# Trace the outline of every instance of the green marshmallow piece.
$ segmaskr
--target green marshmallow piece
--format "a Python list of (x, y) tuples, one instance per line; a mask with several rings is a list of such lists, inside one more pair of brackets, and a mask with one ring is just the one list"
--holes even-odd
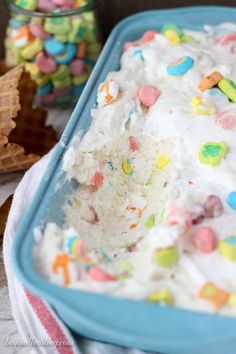
[(72, 79), (72, 81), (74, 85), (80, 85), (86, 82), (88, 78), (88, 75), (86, 74), (84, 75), (74, 76)]
[(177, 251), (175, 247), (168, 247), (170, 248), (163, 249), (156, 252), (155, 258), (157, 263), (162, 267), (171, 267), (177, 260), (178, 254), (177, 256)]
[(70, 19), (66, 17), (58, 17), (53, 18), (50, 18), (46, 19), (44, 27), (45, 31), (50, 32), (48, 33), (60, 35), (69, 33), (71, 30), (71, 28)]
[(68, 41), (72, 43), (78, 43), (84, 39), (85, 37), (86, 32), (86, 28), (82, 19), (73, 19), (71, 25), (72, 27), (70, 32), (68, 36)]
[(16, 5), (23, 9), (32, 11), (36, 10), (37, 6), (37, 0), (16, 0)]
[(95, 43), (91, 43), (88, 45), (88, 49), (87, 49), (89, 54), (96, 54), (100, 53), (101, 49), (101, 43), (97, 42), (93, 42)]
[(175, 31), (180, 38), (182, 38), (184, 35), (184, 33), (180, 27), (176, 25), (172, 24), (165, 24), (162, 29), (162, 33), (164, 33), (168, 30), (170, 30), (170, 29)]
[(86, 30), (85, 39), (90, 42), (95, 42), (96, 40), (97, 33), (96, 28), (95, 26), (88, 26)]
[(236, 103), (236, 83), (229, 79), (223, 79), (219, 81), (218, 86), (220, 89), (232, 102)]
[(71, 79), (69, 76), (61, 80), (52, 80), (53, 84), (55, 87), (56, 88), (61, 89), (63, 88), (71, 85)]
[(154, 215), (150, 215), (147, 220), (145, 224), (146, 228), (150, 229), (154, 227), (155, 225), (155, 217)]
[(202, 163), (210, 165), (211, 167), (215, 167), (220, 164), (221, 160), (221, 158), (225, 156), (229, 150), (227, 145), (223, 142), (219, 143), (212, 142), (208, 142), (201, 147), (199, 154), (199, 159)]
[(13, 47), (10, 47), (6, 48), (5, 60), (7, 65), (10, 66), (15, 66), (23, 62), (23, 59), (21, 55), (21, 51), (17, 48)]
[(119, 266), (119, 267), (122, 273), (119, 275), (118, 279), (120, 282), (124, 281), (128, 278), (129, 278), (132, 272), (133, 268), (131, 263), (127, 260), (123, 261)]
[(122, 262), (121, 263), (119, 267), (121, 271), (131, 273), (133, 269), (131, 262), (127, 260), (126, 260)]
[(38, 77), (31, 75), (31, 78), (37, 83), (38, 87), (40, 87), (45, 86), (48, 82), (49, 84), (50, 79), (49, 79), (48, 75), (43, 75), (43, 73), (41, 77)]
[(68, 77), (69, 73), (69, 69), (67, 65), (60, 65), (58, 70), (55, 72), (51, 74), (50, 73), (50, 77), (53, 81), (57, 81), (62, 80), (67, 77)]
[(11, 40), (13, 39), (7, 38), (6, 38), (4, 42), (5, 48), (10, 48), (14, 47), (14, 41)]
[(188, 42), (192, 40), (194, 38), (190, 35), (183, 35), (182, 39), (181, 37), (182, 42)]
[(30, 22), (30, 18), (28, 16), (22, 15), (17, 15), (13, 17), (15, 18), (15, 20), (23, 23), (27, 23)]
[(83, 18), (86, 22), (95, 23), (95, 19), (94, 14), (93, 12), (86, 12), (83, 14)]
[(64, 43), (68, 41), (68, 35), (66, 34), (57, 34), (56, 36), (55, 34), (55, 39), (60, 42)]
[(34, 17), (33, 16), (30, 20), (30, 22), (39, 24), (43, 25), (43, 22), (44, 20), (40, 18)]

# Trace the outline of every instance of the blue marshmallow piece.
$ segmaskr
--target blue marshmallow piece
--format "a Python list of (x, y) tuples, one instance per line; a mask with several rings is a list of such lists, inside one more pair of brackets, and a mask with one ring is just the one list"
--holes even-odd
[(139, 59), (143, 61), (144, 59), (143, 55), (141, 50), (136, 50), (132, 53), (132, 57), (135, 58)]
[(75, 45), (71, 43), (67, 43), (65, 46), (65, 51), (60, 55), (56, 55), (55, 58), (56, 62), (60, 64), (67, 64), (71, 61), (72, 61), (76, 53), (76, 49), (77, 50)]
[(228, 196), (227, 201), (229, 205), (232, 209), (236, 211), (236, 191), (231, 192)]
[(66, 48), (65, 44), (62, 43), (56, 40), (56, 39), (52, 37), (47, 39), (44, 42), (44, 47), (47, 53), (54, 56), (61, 55), (66, 52)]
[(169, 75), (176, 76), (185, 74), (186, 72), (192, 68), (193, 64), (193, 59), (189, 56), (184, 56), (180, 58), (176, 61), (177, 62), (171, 64), (168, 66), (167, 67), (167, 71)]
[(48, 95), (51, 91), (52, 89), (52, 85), (49, 81), (49, 83), (43, 86), (37, 88), (37, 95), (40, 96)]
[(22, 27), (22, 25), (23, 27), (25, 23), (20, 21), (15, 20), (17, 19), (11, 18), (13, 19), (10, 19), (9, 23), (10, 27), (12, 27), (14, 29), (18, 29)]

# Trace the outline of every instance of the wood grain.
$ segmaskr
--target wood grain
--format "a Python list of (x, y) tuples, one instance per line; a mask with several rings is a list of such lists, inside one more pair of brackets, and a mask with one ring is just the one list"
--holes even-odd
[(3, 2), (3, 0), (0, 0), (0, 57), (1, 59), (4, 55), (4, 43), (5, 31), (8, 19), (8, 12)]
[(12, 196), (13, 195), (9, 196), (2, 206), (0, 208), (0, 245), (2, 240), (8, 215), (12, 201)]
[(162, 0), (105, 0), (101, 0), (100, 5), (98, 9), (98, 17), (102, 33), (105, 39), (115, 24), (123, 18), (136, 12), (153, 9), (170, 8), (174, 7), (187, 6), (215, 5), (236, 6), (236, 0), (168, 0), (170, 1)]

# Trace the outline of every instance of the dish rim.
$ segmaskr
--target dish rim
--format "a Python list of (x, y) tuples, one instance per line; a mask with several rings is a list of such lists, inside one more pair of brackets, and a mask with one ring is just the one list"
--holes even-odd
[[(137, 302), (141, 309), (141, 304), (144, 303), (146, 307), (158, 309), (159, 313), (164, 312), (171, 312), (177, 315), (187, 313), (193, 317), (200, 316), (206, 318), (213, 315), (211, 314), (193, 311), (173, 307), (169, 308), (147, 303), (146, 301), (124, 299), (117, 298), (111, 295), (94, 293), (77, 289), (72, 289), (59, 286), (49, 283), (40, 276), (34, 273), (26, 272), (26, 268), (29, 267), (31, 262), (22, 258), (23, 250), (29, 239), (30, 233), (26, 235), (26, 231), (37, 217), (37, 211), (42, 201), (42, 197), (49, 191), (53, 178), (58, 173), (58, 165), (64, 153), (72, 140), (76, 127), (80, 121), (80, 116), (86, 106), (89, 97), (89, 93), (99, 84), (100, 71), (107, 60), (109, 52), (122, 31), (128, 24), (141, 18), (145, 15), (151, 15), (157, 13), (161, 14), (176, 13), (201, 13), (203, 10), (216, 11), (234, 12), (236, 17), (236, 9), (232, 7), (218, 6), (198, 6), (194, 7), (185, 7), (170, 9), (166, 9), (145, 11), (129, 16), (117, 24), (112, 31), (106, 43), (82, 94), (75, 107), (70, 119), (54, 152), (47, 169), (26, 212), (14, 238), (12, 250), (12, 261), (14, 270), (19, 280), (32, 292), (58, 307), (62, 307), (74, 315), (69, 298), (76, 295), (82, 302), (89, 297), (91, 301), (99, 301), (102, 303), (109, 302), (113, 305), (123, 303), (125, 307)], [(220, 320), (234, 321), (236, 320), (220, 315)], [(79, 312), (85, 322), (88, 319)]]

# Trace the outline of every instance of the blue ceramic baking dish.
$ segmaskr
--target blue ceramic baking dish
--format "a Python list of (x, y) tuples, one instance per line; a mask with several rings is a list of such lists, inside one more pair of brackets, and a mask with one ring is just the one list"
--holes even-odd
[(12, 256), (14, 269), (21, 282), (32, 292), (48, 301), (55, 309), (68, 326), (76, 332), (93, 339), (104, 341), (126, 346), (163, 353), (200, 354), (198, 353), (231, 354), (236, 353), (236, 320), (230, 318), (210, 315), (172, 308), (164, 308), (160, 306), (140, 301), (125, 300), (97, 294), (58, 287), (48, 283), (37, 274), (32, 257), (32, 248), (34, 244), (33, 229), (44, 225), (46, 221), (55, 221), (62, 225), (63, 217), (61, 206), (65, 200), (66, 195), (73, 190), (73, 185), (66, 181), (61, 168), (63, 155), (75, 134), (82, 129), (88, 129), (90, 122), (90, 111), (96, 100), (96, 94), (98, 86), (105, 78), (108, 72), (119, 68), (119, 62), (124, 42), (137, 39), (148, 29), (159, 29), (165, 22), (172, 22), (189, 29), (201, 30), (203, 24), (209, 24), (216, 25), (222, 22), (236, 22), (236, 9), (224, 7), (191, 7), (168, 10), (159, 10), (145, 12), (134, 15), (120, 22), (113, 30), (108, 40), (67, 126), (51, 160), (49, 167), (19, 228), (13, 244)]

